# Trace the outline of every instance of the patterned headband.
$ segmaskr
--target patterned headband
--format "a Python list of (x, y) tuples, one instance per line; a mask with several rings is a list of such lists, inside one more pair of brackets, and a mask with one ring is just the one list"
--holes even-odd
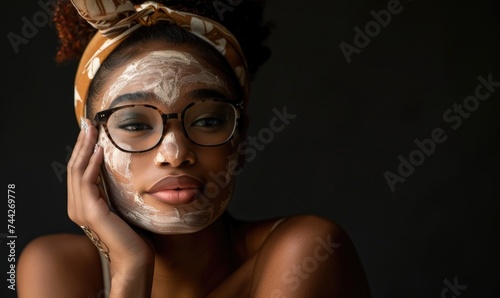
[(241, 48), (236, 38), (222, 25), (210, 19), (190, 13), (176, 11), (157, 3), (149, 1), (137, 6), (126, 0), (71, 0), (81, 16), (94, 27), (99, 30), (87, 46), (79, 63), (75, 81), (75, 110), (77, 121), (86, 115), (85, 109), (88, 91), (94, 77), (102, 63), (113, 51), (116, 47), (136, 30), (143, 26), (150, 26), (160, 21), (165, 21), (177, 24), (182, 28), (207, 42), (219, 51), (229, 62), (247, 98), (249, 93), (248, 68)]

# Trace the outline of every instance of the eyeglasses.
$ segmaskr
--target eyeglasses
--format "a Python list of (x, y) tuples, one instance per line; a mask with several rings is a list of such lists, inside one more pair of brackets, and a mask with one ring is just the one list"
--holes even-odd
[(188, 104), (181, 113), (174, 113), (164, 114), (159, 108), (147, 104), (127, 105), (101, 111), (97, 113), (94, 120), (96, 125), (102, 125), (108, 137), (115, 146), (122, 151), (132, 153), (146, 152), (156, 147), (162, 140), (167, 129), (167, 120), (175, 118), (179, 120), (186, 137), (195, 144), (202, 146), (217, 146), (227, 143), (233, 136), (239, 121), (240, 112), (243, 108), (242, 102), (215, 99), (195, 102)]

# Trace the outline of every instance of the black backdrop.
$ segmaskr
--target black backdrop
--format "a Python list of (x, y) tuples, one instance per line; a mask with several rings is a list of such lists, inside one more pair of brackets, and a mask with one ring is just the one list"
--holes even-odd
[[(374, 298), (411, 297), (500, 297), (499, 176), (499, 124), (498, 120), (500, 92), (494, 82), (500, 82), (500, 38), (499, 5), (496, 1), (407, 0), (373, 1), (351, 0), (325, 1), (269, 0), (265, 19), (274, 21), (275, 27), (268, 43), (273, 52), (272, 58), (261, 69), (254, 83), (249, 109), (251, 116), (250, 132), (261, 144), (251, 147), (252, 157), (238, 177), (238, 186), (230, 210), (236, 217), (255, 219), (303, 213), (319, 214), (336, 221), (350, 234), (365, 267)], [(45, 22), (47, 14), (38, 0), (4, 2), (2, 51), (5, 65), (2, 80), (1, 124), (2, 146), (2, 181), (4, 189), (14, 183), (16, 192), (15, 221), (15, 259), (27, 242), (39, 235), (60, 232), (82, 233), (66, 216), (65, 164), (79, 129), (73, 113), (73, 76), (75, 64), (57, 65), (53, 60), (56, 45), (54, 29)], [(7, 194), (1, 201), (1, 276), (2, 297), (15, 297), (15, 292), (8, 289), (9, 253), (7, 223)], [(296, 115), (282, 131), (269, 135), (270, 121), (275, 115), (274, 109)], [(377, 26), (375, 12), (392, 11), (390, 21), (379, 14), (385, 24)], [(479, 87), (480, 77), (493, 82), (488, 87)], [(340, 46), (351, 51), (349, 64)], [(390, 176), (394, 184), (393, 192), (383, 174)], [(403, 166), (404, 160), (417, 165)], [(26, 22), (34, 24), (29, 31)], [(419, 142), (428, 146), (419, 149)], [(454, 293), (449, 285), (456, 284)]]

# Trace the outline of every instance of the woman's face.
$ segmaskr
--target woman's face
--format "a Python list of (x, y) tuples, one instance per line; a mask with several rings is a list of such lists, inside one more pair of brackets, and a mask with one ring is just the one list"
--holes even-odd
[[(114, 208), (127, 222), (155, 233), (164, 234), (175, 234), (196, 232), (214, 222), (225, 210), (231, 198), (234, 184), (234, 170), (238, 162), (237, 143), (239, 139), (237, 130), (231, 142), (213, 147), (204, 147), (194, 144), (185, 136), (180, 121), (174, 118), (168, 120), (161, 143), (150, 151), (139, 153), (126, 153), (114, 146), (101, 127), (98, 144), (104, 148), (105, 177), (109, 198)], [(114, 71), (104, 87), (104, 94), (95, 105), (98, 111), (130, 104), (148, 104), (156, 106), (164, 113), (179, 113), (191, 102), (214, 98), (212, 94), (219, 94), (220, 97), (236, 101), (236, 92), (229, 79), (220, 71), (201, 58), (197, 51), (187, 46), (158, 44), (133, 58), (128, 64)]]

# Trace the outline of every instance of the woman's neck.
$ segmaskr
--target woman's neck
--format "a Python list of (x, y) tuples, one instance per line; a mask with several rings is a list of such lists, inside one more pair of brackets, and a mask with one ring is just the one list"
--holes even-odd
[(195, 233), (179, 235), (154, 235), (153, 240), (156, 249), (153, 293), (162, 293), (164, 298), (166, 293), (170, 293), (168, 297), (204, 297), (232, 273), (239, 266), (232, 244), (223, 216), (201, 231)]

